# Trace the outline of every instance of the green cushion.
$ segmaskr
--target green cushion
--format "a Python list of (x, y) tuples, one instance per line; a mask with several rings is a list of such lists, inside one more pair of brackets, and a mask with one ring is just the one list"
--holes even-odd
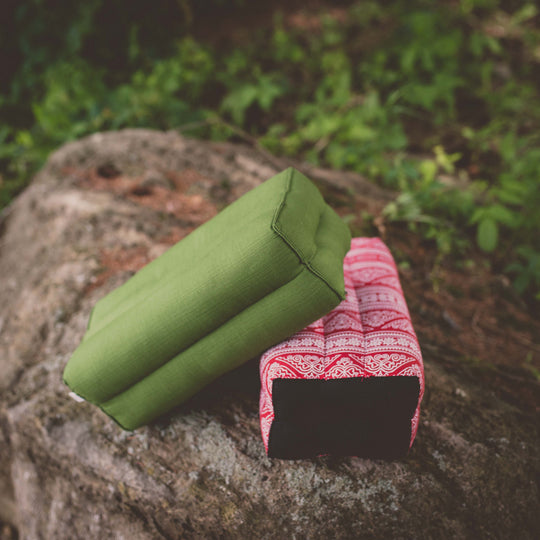
[(141, 270), (124, 284), (102, 299), (94, 307), (86, 334), (65, 368), (64, 380), (75, 393), (99, 406), (125, 429), (135, 429), (183, 402), (208, 383), (301, 329), (335, 307), (344, 297), (343, 259), (349, 248), (350, 236), (347, 227), (325, 202), (316, 187), (298, 171), (289, 168), (246, 194)]

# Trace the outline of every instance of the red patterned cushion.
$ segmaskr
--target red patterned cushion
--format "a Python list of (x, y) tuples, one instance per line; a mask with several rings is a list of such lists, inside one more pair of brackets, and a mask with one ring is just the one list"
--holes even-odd
[(344, 455), (392, 459), (406, 454), (416, 436), (420, 406), (424, 390), (424, 374), (421, 353), (403, 294), (394, 260), (386, 245), (379, 238), (354, 238), (344, 262), (344, 274), (347, 297), (337, 308), (285, 341), (263, 353), (260, 364), (261, 385), (260, 418), (263, 439), (268, 456), (293, 459), (311, 457), (323, 454)]

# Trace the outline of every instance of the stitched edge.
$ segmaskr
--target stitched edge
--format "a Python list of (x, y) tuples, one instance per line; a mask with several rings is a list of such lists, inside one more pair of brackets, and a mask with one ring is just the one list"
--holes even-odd
[[(298, 257), (301, 263), (314, 275), (324, 282), (336, 295), (340, 301), (345, 300), (345, 294), (343, 294), (334, 287), (323, 274), (320, 273), (306, 258), (301, 251), (288, 237), (279, 226), (279, 219), (285, 205), (286, 200), (292, 186), (292, 177), (294, 170), (291, 166), (287, 171), (286, 188), (280, 203), (275, 211), (271, 225), (272, 230), (283, 240)], [(311, 258), (318, 252), (318, 248), (315, 242), (315, 250)], [(322, 212), (319, 218), (319, 225), (322, 218)]]

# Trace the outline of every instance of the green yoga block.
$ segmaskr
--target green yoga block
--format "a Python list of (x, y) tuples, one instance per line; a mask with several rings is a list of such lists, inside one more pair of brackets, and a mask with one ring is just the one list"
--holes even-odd
[(65, 368), (64, 381), (76, 394), (97, 405), (125, 429), (132, 430), (151, 421), (181, 403), (222, 374), (236, 367), (298, 331), (334, 308), (344, 297), (343, 259), (350, 246), (350, 234), (345, 224), (325, 202), (317, 188), (301, 173), (290, 167), (247, 193), (142, 269), (124, 284), (97, 302), (91, 314), (87, 332)]

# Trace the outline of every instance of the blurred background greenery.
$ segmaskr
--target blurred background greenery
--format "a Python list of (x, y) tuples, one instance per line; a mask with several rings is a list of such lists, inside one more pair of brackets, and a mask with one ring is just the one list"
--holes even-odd
[(0, 14), (0, 212), (24, 186), (52, 149), (63, 143), (96, 131), (141, 126), (159, 129), (180, 129), (185, 135), (221, 140), (250, 140), (276, 154), (292, 156), (328, 167), (357, 171), (377, 183), (400, 192), (396, 200), (385, 208), (385, 219), (402, 222), (438, 248), (439, 256), (465, 260), (471, 250), (483, 253), (485, 263), (508, 276), (530, 307), (540, 300), (540, 100), (540, 13), (534, 2), (518, 0), (297, 1), (217, 0), (90, 0), (2, 0)]

